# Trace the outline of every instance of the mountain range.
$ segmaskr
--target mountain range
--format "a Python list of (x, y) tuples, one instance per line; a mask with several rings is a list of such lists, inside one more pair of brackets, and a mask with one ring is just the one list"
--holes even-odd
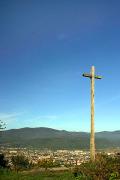
[[(54, 149), (52, 150), (61, 149), (89, 149), (90, 133), (84, 132), (72, 132), (63, 130), (59, 130), (48, 128), (43, 127), (35, 128), (30, 128), (26, 127), (28, 128), (15, 129), (7, 130), (2, 131), (0, 137), (0, 145), (14, 147), (30, 147), (43, 149), (47, 148), (48, 149)], [(98, 132), (95, 134), (96, 140), (95, 139), (97, 149), (112, 148), (120, 147), (120, 131), (115, 131), (111, 132), (107, 131), (102, 131), (104, 132)]]

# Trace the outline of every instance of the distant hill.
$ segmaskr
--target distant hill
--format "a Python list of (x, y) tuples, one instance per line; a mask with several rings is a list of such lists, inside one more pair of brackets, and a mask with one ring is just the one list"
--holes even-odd
[[(41, 127), (39, 128), (26, 128), (16, 129), (6, 130), (2, 132), (0, 139), (0, 144), (3, 145), (7, 146), (24, 147), (31, 147), (45, 149), (43, 148), (56, 149), (89, 149), (89, 146), (90, 134), (85, 132), (68, 132), (70, 131), (52, 129), (50, 128)], [(101, 149), (105, 148), (120, 147), (120, 131), (109, 132), (105, 131), (107, 132), (100, 132), (96, 133), (96, 148)]]

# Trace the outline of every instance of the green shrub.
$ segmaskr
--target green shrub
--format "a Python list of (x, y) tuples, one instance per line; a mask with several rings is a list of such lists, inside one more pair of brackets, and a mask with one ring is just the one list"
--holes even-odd
[(38, 167), (42, 167), (46, 169), (47, 170), (49, 168), (56, 167), (60, 167), (60, 163), (58, 162), (53, 162), (53, 161), (52, 157), (51, 159), (47, 159), (39, 160), (38, 163)]
[(17, 171), (29, 168), (30, 166), (29, 160), (24, 156), (22, 155), (18, 155), (16, 156), (12, 156), (11, 159), (14, 169)]
[(83, 177), (86, 176), (88, 180), (89, 178), (90, 180), (90, 178), (94, 180), (105, 180), (112, 179), (117, 178), (115, 179), (120, 179), (120, 159), (116, 157), (117, 158), (114, 158), (110, 157), (105, 154), (98, 154), (97, 153), (95, 162), (92, 162), (90, 161), (86, 163), (83, 163), (74, 170), (75, 172), (76, 170), (78, 176), (80, 173), (80, 177), (77, 178), (79, 178), (83, 176)]

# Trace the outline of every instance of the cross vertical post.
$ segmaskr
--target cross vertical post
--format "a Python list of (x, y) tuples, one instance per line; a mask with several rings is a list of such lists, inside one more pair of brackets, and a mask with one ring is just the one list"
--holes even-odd
[(92, 66), (91, 71), (91, 128), (90, 143), (90, 158), (93, 162), (95, 159), (95, 141), (94, 126), (94, 80), (95, 70), (94, 66)]
[(83, 74), (84, 77), (89, 77), (91, 80), (91, 127), (90, 142), (90, 157), (91, 161), (95, 161), (95, 137), (94, 122), (94, 79), (99, 79), (103, 78), (100, 76), (96, 76), (95, 73), (95, 67), (93, 66), (92, 65), (91, 72), (90, 74)]

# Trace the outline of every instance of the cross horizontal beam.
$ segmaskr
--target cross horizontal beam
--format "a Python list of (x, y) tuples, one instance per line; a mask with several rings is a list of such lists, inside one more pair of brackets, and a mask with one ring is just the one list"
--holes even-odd
[[(90, 74), (84, 73), (83, 76), (86, 77), (92, 78), (92, 75)], [(102, 76), (96, 76), (95, 74), (94, 78), (97, 79), (102, 79)]]

